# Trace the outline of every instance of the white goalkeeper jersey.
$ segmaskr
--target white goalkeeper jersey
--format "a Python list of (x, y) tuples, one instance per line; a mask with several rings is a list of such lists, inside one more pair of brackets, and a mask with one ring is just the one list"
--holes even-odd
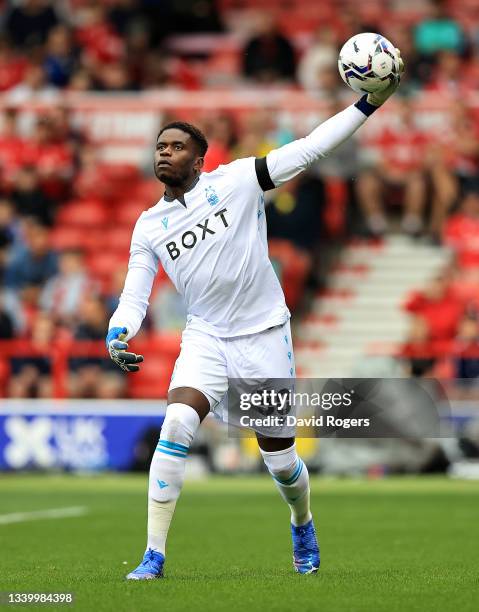
[(308, 136), (270, 152), (265, 159), (245, 158), (220, 167), (212, 172), (201, 174), (197, 182), (184, 196), (184, 201), (163, 198), (154, 206), (140, 215), (132, 235), (128, 273), (118, 307), (110, 321), (109, 327), (126, 326), (129, 340), (137, 333), (145, 316), (152, 285), (160, 263), (178, 291), (184, 298), (187, 310), (187, 326), (221, 337), (234, 337), (258, 332), (283, 323), (290, 317), (282, 289), (268, 257), (264, 200), (264, 191), (284, 183), (327, 154), (356, 131), (374, 108), (363, 105), (351, 106), (322, 124)]

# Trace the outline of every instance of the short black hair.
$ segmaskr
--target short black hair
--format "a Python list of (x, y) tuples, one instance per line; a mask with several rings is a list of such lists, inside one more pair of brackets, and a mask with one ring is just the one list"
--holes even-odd
[(202, 131), (193, 125), (186, 122), (176, 121), (169, 123), (162, 127), (159, 133), (157, 139), (166, 129), (178, 129), (190, 135), (195, 142), (199, 150), (200, 155), (203, 157), (206, 153), (208, 149), (208, 143), (206, 138)]

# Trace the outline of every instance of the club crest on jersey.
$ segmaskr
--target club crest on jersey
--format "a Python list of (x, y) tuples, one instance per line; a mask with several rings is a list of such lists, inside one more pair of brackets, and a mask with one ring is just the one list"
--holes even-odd
[(164, 228), (167, 229), (168, 225), (168, 217), (164, 217), (161, 221)]
[(215, 187), (209, 186), (205, 188), (205, 192), (206, 198), (208, 202), (211, 206), (213, 206), (219, 203), (219, 197), (216, 192), (214, 188)]

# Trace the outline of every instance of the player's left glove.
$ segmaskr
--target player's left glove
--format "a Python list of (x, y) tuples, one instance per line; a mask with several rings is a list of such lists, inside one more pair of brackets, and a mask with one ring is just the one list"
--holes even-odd
[(404, 63), (401, 57), (400, 50), (396, 48), (396, 50), (399, 60), (399, 69), (397, 77), (394, 80), (385, 90), (378, 92), (368, 94), (367, 98), (367, 102), (374, 106), (381, 106), (396, 90), (400, 84), (401, 76), (404, 71)]
[(137, 364), (143, 362), (144, 359), (142, 355), (138, 355), (130, 352), (125, 352), (129, 345), (123, 341), (128, 332), (126, 327), (112, 327), (109, 331), (106, 337), (106, 345), (111, 359), (123, 370), (129, 372), (137, 372), (140, 368)]

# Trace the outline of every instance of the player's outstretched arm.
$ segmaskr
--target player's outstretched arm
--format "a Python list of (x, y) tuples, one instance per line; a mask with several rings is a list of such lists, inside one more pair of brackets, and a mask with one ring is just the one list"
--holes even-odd
[(133, 233), (130, 252), (128, 271), (118, 307), (110, 319), (108, 333), (106, 337), (106, 344), (111, 358), (122, 370), (133, 372), (139, 369), (138, 363), (143, 362), (143, 357), (126, 351), (128, 345), (125, 341), (134, 337), (140, 328), (149, 304), (149, 298), (158, 267), (158, 258), (150, 247), (146, 236), (143, 231), (140, 217)]
[[(279, 186), (294, 177), (320, 159), (327, 156), (342, 143), (348, 139), (362, 126), (369, 116), (393, 94), (399, 85), (400, 77), (398, 77), (385, 91), (364, 95), (359, 101), (325, 121), (304, 138), (299, 139), (272, 151), (267, 155), (266, 160), (270, 188)], [(400, 58), (400, 72), (404, 71), (404, 65)], [(268, 180), (262, 182), (268, 185)]]

